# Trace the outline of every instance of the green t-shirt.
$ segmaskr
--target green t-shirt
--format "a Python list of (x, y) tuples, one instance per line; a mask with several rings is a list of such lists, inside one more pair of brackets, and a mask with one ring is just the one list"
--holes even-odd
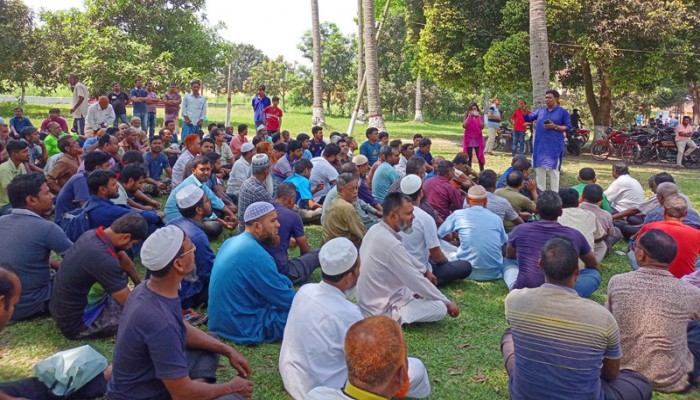
[[(610, 204), (605, 194), (603, 194), (603, 199), (600, 205), (600, 208), (612, 214), (612, 210), (610, 206)], [(580, 183), (576, 185), (571, 187), (571, 188), (576, 190), (579, 194), (579, 198), (581, 198), (584, 189), (587, 184), (585, 183)]]
[[(495, 190), (494, 194), (504, 198), (509, 202), (516, 212), (534, 212), (535, 208), (535, 203), (527, 197), (522, 194), (518, 191), (507, 187)], [(504, 226), (507, 232), (514, 230), (515, 225), (512, 221), (504, 220)]]

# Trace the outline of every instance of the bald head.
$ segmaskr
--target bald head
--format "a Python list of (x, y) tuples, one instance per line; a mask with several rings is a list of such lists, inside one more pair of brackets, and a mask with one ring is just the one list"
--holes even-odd
[(679, 194), (679, 189), (675, 183), (668, 182), (664, 182), (659, 184), (656, 188), (656, 192), (658, 200), (662, 205), (665, 199), (672, 195)]
[(107, 96), (101, 96), (98, 98), (98, 102), (99, 104), (101, 109), (105, 109), (108, 107), (109, 103)]
[(389, 394), (387, 398), (392, 397), (404, 384), (404, 376), (407, 367), (406, 350), (403, 334), (399, 324), (391, 318), (384, 316), (373, 316), (360, 321), (351, 326), (347, 333), (345, 340), (345, 351), (348, 369), (348, 379), (351, 384), (376, 394)]

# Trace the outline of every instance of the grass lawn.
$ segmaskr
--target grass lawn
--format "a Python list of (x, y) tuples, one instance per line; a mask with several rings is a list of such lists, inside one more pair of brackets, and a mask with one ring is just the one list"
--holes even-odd
[[(410, 355), (421, 358), (427, 366), (433, 385), (433, 399), (508, 399), (507, 379), (499, 349), (501, 335), (507, 326), (504, 318), (503, 301), (508, 292), (502, 281), (479, 283), (467, 280), (453, 284), (444, 289), (445, 294), (459, 304), (462, 313), (457, 319), (447, 318), (440, 322), (404, 328)], [(114, 340), (91, 340), (74, 343), (63, 338), (51, 319), (44, 318), (10, 325), (0, 336), (0, 381), (30, 376), (33, 364), (57, 351), (87, 343), (111, 359)], [(237, 347), (251, 362), (255, 387), (253, 399), (288, 399), (278, 373), (279, 344)], [(433, 154), (449, 157), (461, 149), (461, 132), (459, 121), (433, 124), (418, 124), (411, 122), (388, 123), (387, 127), (392, 137), (407, 138), (418, 132), (433, 139)], [(577, 158), (566, 157), (563, 168), (562, 186), (575, 184), (578, 169), (589, 165), (597, 169), (601, 186), (607, 187), (612, 180), (610, 172), (612, 162), (597, 162), (586, 156)], [(593, 300), (603, 304), (606, 298), (607, 283), (610, 277), (629, 270), (626, 257), (612, 253), (602, 262), (603, 282), (601, 287), (593, 296)], [(696, 207), (700, 206), (700, 184), (697, 171), (671, 171), (682, 191), (691, 198)], [(300, 132), (310, 132), (310, 113), (290, 113), (284, 119), (283, 128), (290, 130), (293, 136)], [(632, 166), (632, 175), (644, 184), (650, 175), (664, 170), (666, 165), (650, 165), (641, 167)], [(510, 154), (500, 153), (487, 159), (487, 167), (500, 173), (510, 165)], [(249, 109), (235, 108), (232, 114), (232, 124), (249, 123), (252, 115)], [(49, 106), (30, 106), (24, 108), (37, 126)], [(344, 132), (347, 126), (347, 118), (328, 118), (328, 133), (334, 130)], [(307, 226), (306, 231), (312, 247), (318, 247), (320, 240), (320, 226)], [(210, 118), (216, 121), (224, 120), (225, 109), (210, 109)], [(697, 393), (684, 396), (656, 394), (657, 399), (700, 398)], [(225, 379), (233, 377), (233, 370), (227, 365), (220, 370), (220, 378)], [(11, 117), (12, 105), (0, 104), (0, 116)], [(361, 142), (367, 125), (358, 125), (353, 135)], [(222, 239), (212, 244), (216, 249), (231, 233), (225, 233)], [(320, 277), (317, 270), (311, 281), (318, 281)], [(619, 243), (614, 250), (625, 250), (625, 246)], [(62, 114), (67, 115), (67, 110), (64, 106)]]

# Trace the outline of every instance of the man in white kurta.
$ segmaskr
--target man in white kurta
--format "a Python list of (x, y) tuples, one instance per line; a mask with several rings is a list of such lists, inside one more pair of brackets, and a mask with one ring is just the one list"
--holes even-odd
[[(362, 315), (358, 307), (346, 299), (344, 292), (355, 286), (360, 272), (360, 261), (357, 250), (350, 240), (344, 238), (335, 238), (326, 243), (319, 252), (323, 280), (317, 284), (306, 284), (298, 291), (292, 304), (284, 333), (279, 362), (279, 369), (285, 388), (293, 398), (300, 400), (312, 389), (321, 386), (340, 389), (347, 382), (347, 368), (345, 360), (344, 343), (347, 330), (356, 322), (363, 319)], [(409, 358), (409, 378), (411, 385), (408, 393), (409, 397), (420, 398), (430, 395), (431, 388), (426, 369), (420, 360)]]
[(408, 233), (412, 230), (413, 206), (409, 198), (401, 193), (392, 193), (385, 198), (382, 221), (371, 227), (363, 239), (360, 251), (360, 257), (363, 261), (362, 273), (357, 283), (357, 299), (363, 315), (387, 315), (403, 325), (418, 322), (429, 322), (441, 320), (447, 314), (456, 318), (459, 314), (459, 309), (455, 303), (450, 300), (435, 286), (436, 278), (428, 269), (426, 265), (420, 262), (409, 253), (402, 243), (399, 231)]

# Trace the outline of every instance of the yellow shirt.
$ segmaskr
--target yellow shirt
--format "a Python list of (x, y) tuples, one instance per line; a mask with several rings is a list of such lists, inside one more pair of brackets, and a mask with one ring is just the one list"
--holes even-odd
[(19, 167), (15, 167), (14, 163), (10, 160), (9, 160), (0, 165), (0, 207), (7, 205), (9, 203), (9, 199), (7, 193), (7, 187), (14, 177), (21, 174), (28, 174), (23, 163), (19, 163)]

